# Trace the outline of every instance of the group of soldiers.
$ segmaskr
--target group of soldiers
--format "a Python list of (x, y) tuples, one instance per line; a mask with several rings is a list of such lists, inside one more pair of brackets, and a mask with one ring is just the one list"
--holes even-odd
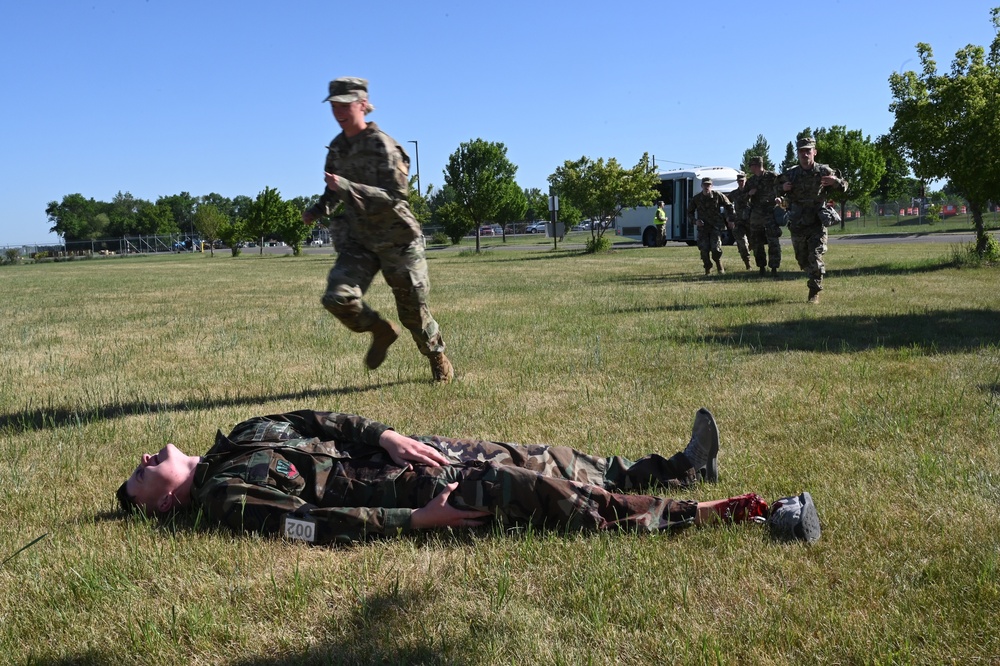
[(825, 273), (822, 257), (827, 248), (827, 227), (838, 221), (839, 217), (828, 201), (831, 193), (847, 191), (848, 184), (838, 173), (827, 165), (816, 162), (815, 140), (808, 135), (797, 140), (798, 164), (780, 175), (764, 169), (762, 156), (755, 156), (750, 159), (751, 175), (748, 179), (742, 171), (737, 176), (737, 189), (725, 194), (714, 190), (711, 178), (702, 178), (702, 190), (691, 199), (687, 208), (688, 222), (697, 226), (698, 244), (706, 276), (711, 273), (713, 262), (718, 273), (725, 273), (722, 261), (722, 239), (727, 229), (732, 231), (741, 258), (747, 270), (751, 270), (751, 253), (761, 276), (776, 275), (781, 263), (780, 238), (786, 225), (789, 229), (796, 260), (799, 266), (808, 275), (809, 303), (818, 304)]

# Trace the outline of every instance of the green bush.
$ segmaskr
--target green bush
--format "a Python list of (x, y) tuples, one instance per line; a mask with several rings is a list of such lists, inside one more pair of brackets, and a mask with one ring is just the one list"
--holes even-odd
[(610, 239), (602, 235), (603, 236), (589, 238), (586, 242), (586, 253), (595, 253), (606, 252), (610, 250), (612, 246), (612, 243)]
[(1000, 244), (995, 237), (988, 235), (985, 250), (981, 255), (977, 251), (976, 240), (963, 245), (953, 245), (951, 249), (951, 262), (954, 266), (972, 268), (1000, 264)]
[(443, 231), (436, 231), (431, 238), (431, 244), (438, 245), (446, 245), (450, 243), (450, 239), (447, 234)]

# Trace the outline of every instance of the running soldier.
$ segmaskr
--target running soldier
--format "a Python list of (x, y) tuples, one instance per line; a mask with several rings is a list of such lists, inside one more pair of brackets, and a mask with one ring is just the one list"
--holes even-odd
[(755, 156), (749, 161), (752, 174), (747, 184), (750, 209), (750, 246), (754, 256), (755, 263), (762, 277), (766, 274), (766, 267), (770, 267), (771, 274), (776, 276), (781, 260), (780, 238), (782, 230), (775, 220), (775, 207), (779, 201), (776, 194), (777, 173), (763, 169), (763, 157)]
[(736, 179), (737, 189), (730, 192), (727, 195), (733, 205), (735, 214), (735, 220), (732, 233), (740, 256), (744, 263), (747, 270), (752, 269), (749, 258), (750, 254), (748, 245), (749, 219), (750, 214), (748, 193), (746, 187), (746, 176), (744, 172), (738, 172)]
[(823, 279), (826, 267), (821, 259), (827, 248), (827, 227), (835, 220), (835, 212), (826, 205), (829, 194), (837, 191), (846, 192), (848, 184), (837, 172), (827, 165), (815, 162), (816, 153), (815, 140), (808, 135), (797, 140), (798, 164), (779, 176), (777, 180), (778, 193), (785, 196), (788, 206), (787, 219), (797, 263), (808, 275), (808, 303), (819, 304), (819, 294), (823, 289)]
[(374, 123), (365, 121), (365, 115), (374, 110), (368, 98), (367, 79), (348, 77), (331, 81), (325, 102), (330, 102), (333, 114), (342, 130), (328, 146), (324, 178), (326, 187), (318, 202), (302, 213), (303, 223), (310, 224), (333, 213), (343, 203), (343, 214), (334, 218), (330, 226), (338, 258), (328, 274), (328, 284), (322, 299), (323, 306), (351, 331), (372, 333), (372, 342), (365, 358), (366, 367), (373, 370), (382, 364), (389, 348), (399, 336), (399, 328), (370, 307), (363, 299), (375, 275), (380, 271), (393, 292), (400, 321), (409, 330), (421, 353), (429, 359), (434, 381), (450, 383), (454, 374), (452, 365), (444, 353), (445, 343), (427, 305), (427, 297), (430, 287), (420, 225), (413, 216), (408, 203), (409, 157), (401, 146)]
[(733, 206), (725, 195), (713, 190), (712, 178), (706, 177), (702, 179), (702, 190), (692, 198), (687, 207), (688, 222), (697, 226), (698, 234), (697, 241), (706, 276), (710, 274), (713, 259), (719, 275), (725, 272), (721, 261), (722, 255), (722, 237), (727, 227), (733, 230), (735, 213)]

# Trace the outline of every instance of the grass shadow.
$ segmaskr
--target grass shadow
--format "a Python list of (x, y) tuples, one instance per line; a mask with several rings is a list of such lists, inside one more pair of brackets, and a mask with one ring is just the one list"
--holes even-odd
[(127, 402), (87, 408), (47, 408), (27, 409), (16, 413), (0, 415), (0, 430), (14, 434), (34, 430), (54, 429), (66, 426), (133, 416), (169, 412), (181, 412), (239, 406), (259, 405), (267, 402), (286, 400), (301, 400), (358, 394), (382, 388), (419, 382), (415, 379), (362, 386), (322, 389), (314, 389), (271, 395), (245, 396), (225, 398), (195, 398), (171, 403), (146, 401)]
[(774, 305), (785, 301), (777, 297), (767, 297), (747, 301), (735, 302), (703, 303), (678, 303), (660, 306), (644, 307), (616, 308), (609, 310), (609, 314), (627, 314), (657, 312), (676, 312), (714, 309), (715, 310), (727, 308), (738, 308)]
[(993, 310), (959, 309), (955, 310), (899, 314), (885, 316), (863, 315), (850, 315), (819, 318), (805, 318), (780, 322), (754, 323), (705, 331), (680, 337), (677, 342), (708, 342), (714, 344), (745, 347), (763, 352), (784, 351), (849, 352), (880, 348), (897, 349), (912, 348), (944, 353), (972, 351), (983, 347), (1000, 345), (1000, 312)]

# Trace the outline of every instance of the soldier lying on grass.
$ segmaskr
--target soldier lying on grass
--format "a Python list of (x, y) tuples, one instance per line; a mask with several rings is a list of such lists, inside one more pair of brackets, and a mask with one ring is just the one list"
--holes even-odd
[(189, 456), (170, 443), (154, 455), (144, 454), (132, 475), (117, 490), (121, 507), (160, 516), (182, 508), (200, 511), (208, 524), (224, 524), (235, 530), (275, 534), (316, 543), (347, 543), (373, 536), (390, 536), (423, 529), (478, 526), (494, 518), (506, 525), (529, 525), (573, 530), (623, 528), (648, 532), (721, 522), (769, 522), (778, 536), (814, 541), (819, 537), (819, 521), (809, 493), (776, 501), (771, 507), (757, 494), (700, 502), (625, 492), (653, 488), (674, 490), (717, 480), (718, 430), (712, 414), (702, 407), (696, 414), (691, 440), (685, 450), (667, 458), (654, 453), (634, 462), (621, 457), (594, 457), (566, 447), (528, 446), (436, 436), (409, 438), (380, 423), (359, 416), (307, 410), (250, 419), (237, 425), (227, 437), (218, 431), (214, 445), (203, 457)]

